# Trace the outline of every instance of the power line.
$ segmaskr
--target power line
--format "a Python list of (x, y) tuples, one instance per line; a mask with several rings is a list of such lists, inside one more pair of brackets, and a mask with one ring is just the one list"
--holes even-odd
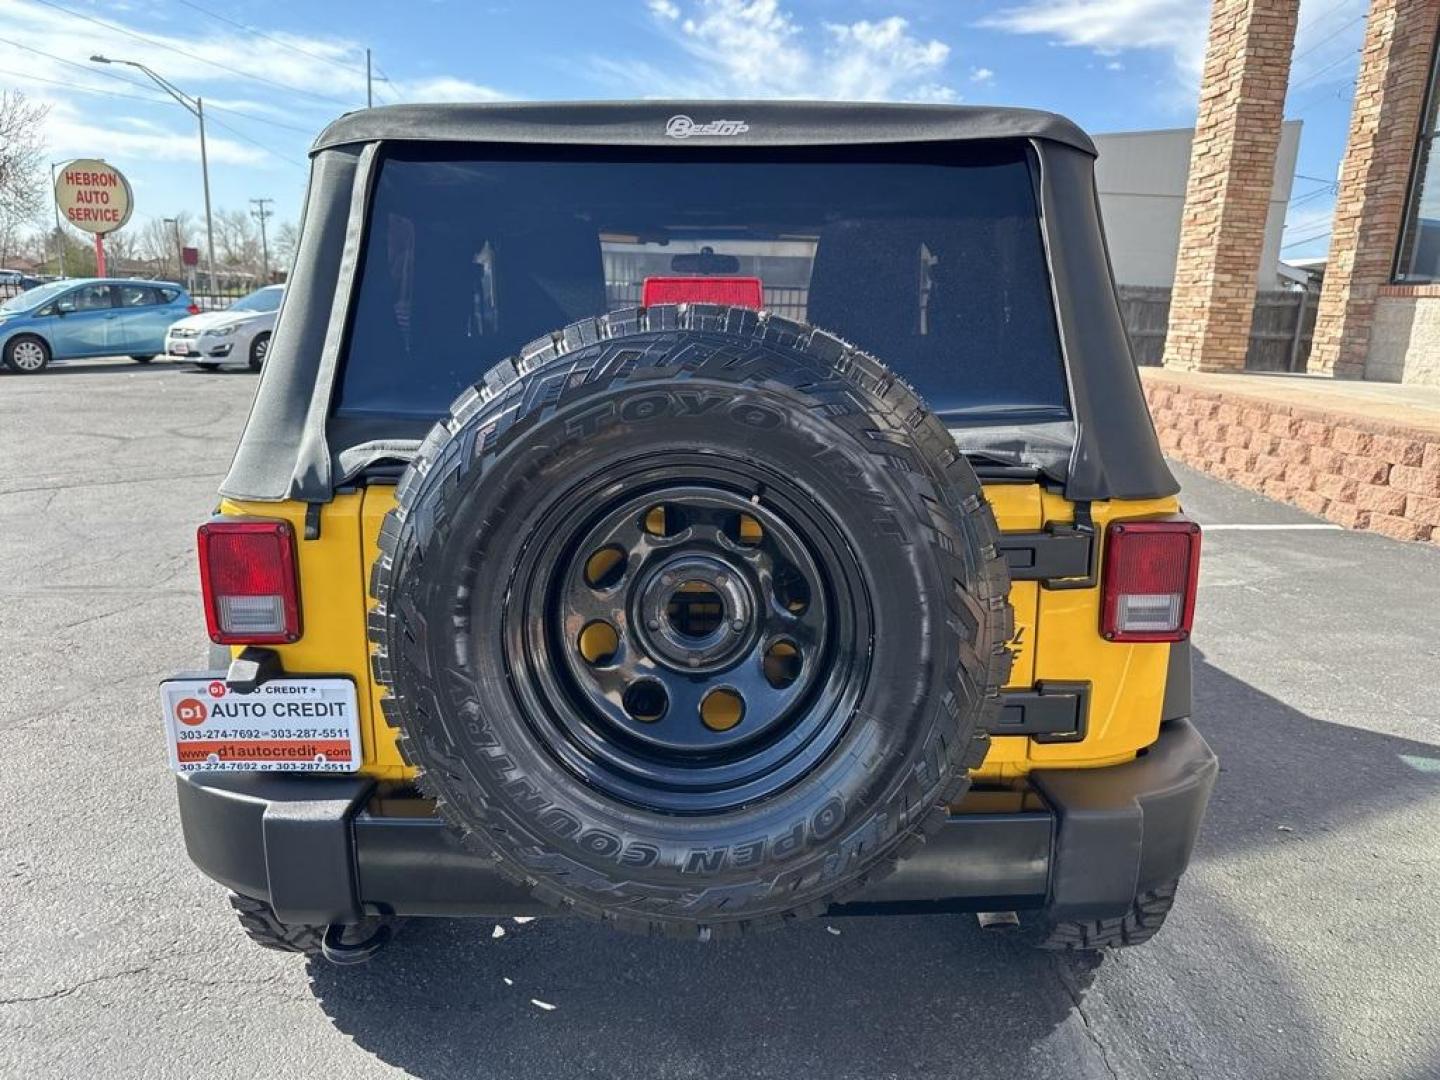
[(1301, 238), (1282, 245), (1280, 250), (1284, 251), (1292, 248), (1328, 238), (1331, 234), (1331, 228), (1327, 228), (1313, 235)]
[[(142, 90), (148, 90), (148, 85), (113, 72), (64, 58), (18, 41), (0, 37), (0, 43), (7, 44), (88, 73), (107, 77)], [(315, 135), (315, 129), (288, 124), (235, 109), (211, 103), (207, 103), (208, 109), (225, 113), (274, 127), (282, 128), (310, 136)], [(74, 89), (84, 88), (31, 75), (39, 81), (49, 82)], [(169, 105), (169, 101), (158, 96), (140, 99)]]
[(1365, 12), (1354, 17), (1343, 24), (1327, 36), (1314, 43), (1292, 58), (1292, 64), (1313, 52), (1321, 46), (1327, 43), (1346, 31), (1351, 26), (1365, 19)]
[(394, 103), (401, 103), (402, 97), (393, 85), (393, 81), (388, 75), (378, 64), (374, 64), (374, 68), (376, 73), (379, 77), (378, 81), (388, 92), (391, 96)]
[(364, 70), (335, 58), (311, 51), (211, 10), (189, 0), (178, 0), (184, 5), (213, 18), (301, 55), (362, 75)]
[(292, 93), (300, 94), (349, 109), (353, 107), (349, 102), (313, 92), (219, 63), (212, 59), (190, 52), (170, 43), (135, 32), (124, 27), (65, 7), (51, 0), (33, 0), (36, 2), (68, 15), (98, 25), (107, 29), (199, 62), (213, 68), (228, 72), (238, 77), (264, 84)]
[(57, 86), (73, 91), (138, 101), (155, 105), (169, 105), (164, 100), (157, 97), (146, 97), (94, 87), (81, 86), (24, 72), (7, 69), (0, 69), (0, 74), (8, 75), (21, 79)]
[(1331, 5), (1319, 14), (1313, 17), (1300, 27), (1297, 33), (1310, 29), (1322, 22), (1333, 14), (1346, 6), (1351, 0), (1337, 0), (1337, 2)]
[(240, 131), (232, 126), (212, 117), (208, 117), (209, 123), (226, 130), (236, 137), (257, 147), (276, 157), (280, 160), (302, 169), (309, 169), (307, 164), (280, 153), (267, 145)]
[[(1314, 82), (1321, 76), (1341, 64), (1350, 62), (1358, 50), (1346, 53), (1298, 82), (1291, 85), (1290, 90), (1292, 92)], [(42, 0), (43, 3), (49, 0)]]

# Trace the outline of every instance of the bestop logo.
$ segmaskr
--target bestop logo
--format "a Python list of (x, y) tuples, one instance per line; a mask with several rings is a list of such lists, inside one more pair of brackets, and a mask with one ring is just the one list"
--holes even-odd
[(720, 119), (698, 124), (689, 115), (677, 114), (669, 119), (666, 126), (666, 136), (677, 139), (685, 139), (694, 136), (733, 136), (749, 131), (749, 126), (745, 121)]

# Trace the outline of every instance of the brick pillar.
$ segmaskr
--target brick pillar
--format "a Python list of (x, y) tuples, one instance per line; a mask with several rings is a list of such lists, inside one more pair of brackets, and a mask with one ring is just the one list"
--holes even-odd
[(1342, 377), (1363, 378), (1377, 291), (1390, 280), (1400, 233), (1430, 61), (1440, 19), (1440, 0), (1372, 0), (1357, 80), (1347, 146), (1342, 165), (1326, 271), (1308, 370)]
[(1166, 367), (1208, 371), (1240, 370), (1244, 367), (1257, 287), (1257, 281), (1297, 17), (1298, 0), (1214, 0), (1192, 152), (1164, 358)]

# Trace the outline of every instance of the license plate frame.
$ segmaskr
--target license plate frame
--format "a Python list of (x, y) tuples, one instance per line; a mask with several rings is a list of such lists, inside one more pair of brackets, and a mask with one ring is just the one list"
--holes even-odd
[(363, 764), (357, 689), (348, 678), (290, 677), (268, 680), (246, 694), (231, 689), (220, 676), (165, 679), (159, 687), (170, 767), (176, 773), (252, 771), (351, 774)]

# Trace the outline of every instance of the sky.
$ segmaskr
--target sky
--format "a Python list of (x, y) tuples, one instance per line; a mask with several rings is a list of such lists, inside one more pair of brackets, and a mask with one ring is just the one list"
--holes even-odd
[[(214, 207), (247, 209), (252, 198), (273, 198), (276, 224), (297, 220), (307, 177), (307, 146), (331, 118), (366, 104), (365, 49), (373, 50), (374, 102), (758, 97), (917, 101), (1028, 106), (1061, 112), (1095, 133), (1193, 125), (1209, 7), (1204, 0), (493, 0), (349, 0), (344, 5), (316, 0), (0, 0), (0, 87), (16, 88), (49, 106), (45, 137), (53, 160), (99, 156), (127, 173), (137, 196), (131, 229), (186, 209), (198, 218), (204, 210), (195, 119), (133, 68), (89, 63), (92, 53), (141, 62), (205, 104)], [(1302, 0), (1286, 116), (1305, 124), (1282, 257), (1324, 255), (1368, 0)]]

